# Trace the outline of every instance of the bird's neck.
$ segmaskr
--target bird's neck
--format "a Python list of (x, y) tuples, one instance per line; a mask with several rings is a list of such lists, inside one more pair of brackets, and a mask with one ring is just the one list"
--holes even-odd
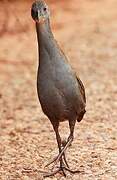
[(49, 53), (49, 51), (51, 48), (51, 47), (55, 41), (51, 30), (50, 23), (49, 19), (48, 18), (45, 22), (41, 23), (36, 23), (37, 38), (38, 40), (39, 54), (42, 54), (40, 53), (45, 51), (43, 50), (47, 50)]
[(55, 40), (51, 30), (49, 19), (47, 20), (43, 23), (42, 24), (38, 23), (36, 23), (36, 27), (37, 35), (38, 42), (39, 58), (39, 64), (46, 64), (46, 66), (49, 62), (47, 61), (55, 61), (53, 60), (57, 58), (53, 58), (51, 57), (55, 57), (59, 50), (56, 40)]
[(41, 43), (43, 43), (43, 39), (46, 39), (53, 36), (52, 33), (50, 25), (50, 22), (48, 18), (47, 20), (41, 23), (36, 23), (36, 28), (38, 41), (39, 45)]

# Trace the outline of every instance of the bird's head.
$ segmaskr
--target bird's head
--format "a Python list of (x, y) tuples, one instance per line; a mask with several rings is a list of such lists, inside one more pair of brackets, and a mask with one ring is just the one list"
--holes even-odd
[(36, 23), (41, 23), (45, 21), (49, 18), (50, 14), (49, 8), (48, 7), (46, 3), (42, 0), (37, 0), (39, 1), (35, 1), (32, 5), (31, 11), (31, 15), (34, 21), (38, 22)]

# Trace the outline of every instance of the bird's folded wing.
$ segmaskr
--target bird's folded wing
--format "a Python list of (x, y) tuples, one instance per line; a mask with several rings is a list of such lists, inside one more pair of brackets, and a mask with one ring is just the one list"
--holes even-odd
[(84, 85), (83, 84), (79, 77), (76, 75), (76, 78), (80, 88), (80, 91), (83, 97), (85, 104), (86, 102), (86, 98)]

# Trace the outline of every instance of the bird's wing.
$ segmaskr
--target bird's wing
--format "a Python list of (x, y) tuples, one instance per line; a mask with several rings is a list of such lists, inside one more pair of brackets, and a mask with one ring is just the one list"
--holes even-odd
[(83, 97), (85, 104), (86, 102), (86, 98), (84, 85), (83, 84), (79, 77), (76, 75), (76, 78), (80, 88), (80, 91)]

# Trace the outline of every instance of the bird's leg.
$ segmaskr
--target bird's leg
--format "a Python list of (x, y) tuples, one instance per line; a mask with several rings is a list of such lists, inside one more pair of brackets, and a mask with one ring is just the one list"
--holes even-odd
[[(59, 150), (59, 154), (61, 154), (62, 150), (61, 144), (62, 146), (61, 138), (59, 133), (58, 128), (54, 127), (55, 133), (56, 133), (56, 137), (58, 145)], [(63, 168), (64, 163), (63, 162), (62, 155), (59, 159), (60, 163), (60, 168), (59, 168), (63, 173), (64, 176), (66, 176), (66, 175)], [(58, 159), (58, 158), (57, 157), (57, 159)]]
[(68, 138), (68, 143), (70, 140), (70, 144), (69, 144), (70, 146), (74, 138), (74, 129), (76, 121), (77, 120), (72, 120), (70, 121), (69, 119), (69, 122), (70, 134)]
[(57, 170), (53, 171), (50, 173), (45, 174), (44, 177), (47, 177), (55, 175), (57, 173), (62, 171), (63, 175), (66, 176), (65, 171), (66, 170), (70, 172), (71, 173), (79, 173), (82, 171), (76, 170), (75, 171), (70, 169), (66, 160), (65, 153), (66, 150), (68, 146), (70, 146), (73, 140), (74, 129), (75, 123), (77, 121), (71, 121), (73, 122), (69, 122), (70, 130), (70, 134), (68, 138), (67, 142), (63, 147), (62, 149), (61, 143), (62, 145), (60, 134), (59, 136), (58, 128), (56, 127), (54, 127), (54, 129), (56, 133), (56, 137), (58, 145), (59, 150), (59, 154), (56, 159), (53, 159), (55, 160), (51, 162), (55, 162), (54, 167), (60, 160), (60, 165)]
[[(55, 165), (59, 162), (62, 156), (63, 156), (64, 160), (65, 163), (68, 168), (69, 168), (69, 166), (66, 159), (65, 154), (66, 149), (70, 146), (73, 140), (74, 136), (73, 137), (74, 131), (74, 129), (76, 120), (71, 120), (70, 122), (69, 120), (70, 134), (66, 143), (63, 144), (63, 148), (59, 151), (59, 154), (56, 158), (46, 165), (46, 167), (53, 163), (54, 161), (55, 163)], [(61, 139), (59, 134), (58, 129), (57, 130), (55, 125), (55, 127), (53, 126), (56, 133), (56, 139), (58, 139), (57, 142), (58, 142), (58, 146), (62, 147), (61, 146), (62, 144)], [(60, 140), (60, 144), (59, 142)]]
[[(55, 164), (56, 163), (57, 165), (57, 163), (63, 155), (68, 147), (70, 146), (74, 138), (74, 129), (76, 120), (72, 121), (74, 120), (70, 121), (69, 120), (70, 134), (67, 141), (66, 145), (64, 147), (56, 160)], [(79, 170), (75, 170), (75, 171), (70, 169), (69, 166), (65, 167), (64, 165), (64, 169), (72, 173), (76, 173), (81, 172)], [(67, 163), (66, 159), (65, 157), (66, 165)]]
[(56, 160), (56, 165), (57, 163), (60, 159), (63, 154), (64, 154), (66, 150), (71, 144), (74, 138), (74, 129), (76, 121), (77, 120), (71, 120), (70, 122), (69, 120), (70, 134), (67, 141), (59, 155)]
[[(59, 162), (60, 160), (60, 158), (64, 158), (63, 159), (65, 164), (69, 169), (69, 166), (66, 159), (65, 152), (62, 153), (62, 154), (61, 153), (62, 152), (62, 148), (63, 150), (66, 143), (63, 143), (61, 140), (61, 139), (60, 135), (58, 131), (58, 126), (60, 125), (56, 124), (53, 124), (53, 127), (56, 134), (56, 137), (59, 150), (59, 155), (52, 160), (53, 161), (51, 161), (44, 167), (47, 167), (53, 163), (55, 162), (55, 166), (57, 164), (56, 161)], [(61, 154), (61, 155), (62, 156), (60, 157), (59, 158), (60, 155), (60, 153)]]
[(63, 155), (63, 159), (65, 164), (69, 169), (69, 165), (66, 159), (66, 156), (64, 151)]
[[(64, 152), (66, 150), (68, 146), (70, 146), (74, 138), (74, 129), (76, 121), (76, 120), (73, 121), (72, 119), (70, 122), (69, 120), (70, 134), (67, 141), (66, 145), (63, 150)], [(65, 167), (63, 168), (71, 173), (78, 173), (82, 171), (76, 170), (72, 170), (68, 167)]]
[[(55, 171), (44, 175), (44, 177), (48, 177), (54, 175), (58, 172), (62, 171), (63, 175), (66, 176), (65, 172), (64, 171), (64, 165), (63, 161), (62, 156), (59, 158), (60, 164), (60, 168), (59, 166), (58, 170)], [(53, 126), (56, 134), (56, 137), (59, 150), (59, 154), (61, 154), (62, 149), (61, 144), (61, 138), (58, 130), (58, 126)], [(58, 159), (58, 158), (57, 157), (57, 159)], [(56, 159), (55, 160), (56, 162)]]
[[(56, 157), (51, 161), (47, 164), (46, 165), (45, 167), (47, 167), (53, 163), (56, 162), (59, 156), (59, 155)], [(66, 159), (65, 152), (62, 154), (63, 158), (63, 159), (67, 167), (69, 168), (69, 166)]]

